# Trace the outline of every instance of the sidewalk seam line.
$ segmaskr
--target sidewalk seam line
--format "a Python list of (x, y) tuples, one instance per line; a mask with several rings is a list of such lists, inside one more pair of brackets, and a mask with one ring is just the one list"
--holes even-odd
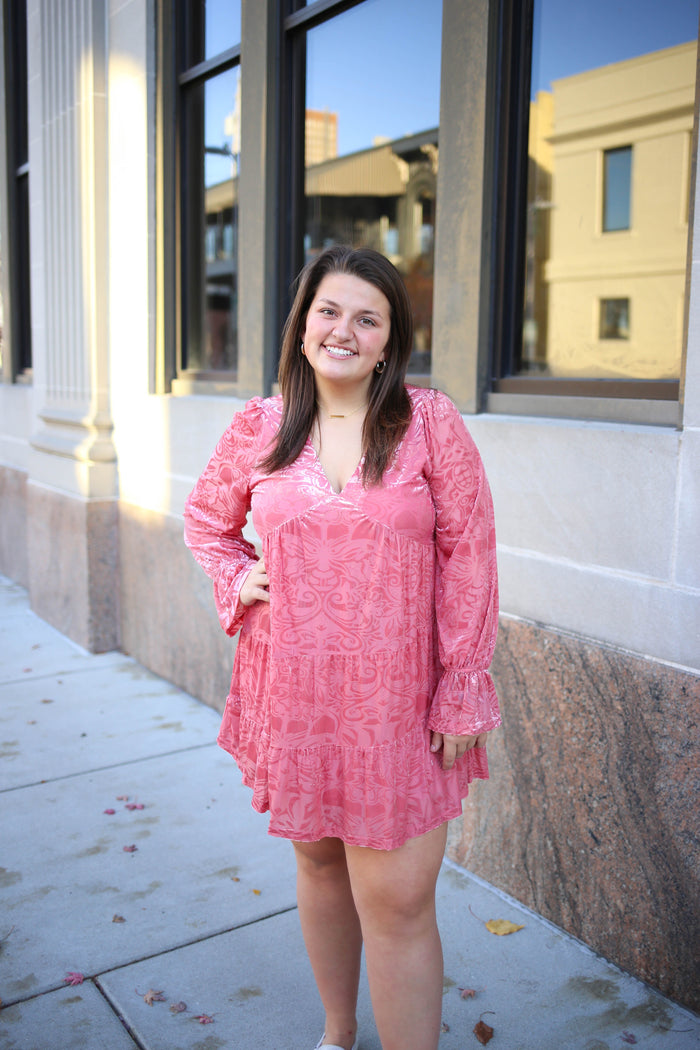
[[(170, 954), (224, 935), (291, 912), (297, 911), (297, 905), (296, 904), (263, 914), (236, 924), (230, 927), (225, 927), (170, 947), (153, 951), (145, 955), (136, 957), (128, 961), (106, 969), (100, 970), (84, 977), (84, 980), (94, 983), (106, 976), (146, 961)], [(4, 999), (3, 1004), (3, 1009), (27, 1003), (66, 988), (66, 983), (62, 982), (34, 994), (14, 999)]]
[(207, 742), (158, 754), (148, 755), (86, 770), (45, 779), (7, 787), (0, 787), (0, 795), (35, 787), (57, 783), (110, 770), (117, 769), (162, 758), (171, 757), (207, 748), (217, 748), (217, 744), (211, 740)]
[(143, 1043), (125, 1017), (118, 1010), (108, 994), (101, 984), (98, 976), (95, 976), (91, 982), (101, 996), (106, 1005), (122, 1026), (138, 1050), (147, 1050), (147, 1046)]

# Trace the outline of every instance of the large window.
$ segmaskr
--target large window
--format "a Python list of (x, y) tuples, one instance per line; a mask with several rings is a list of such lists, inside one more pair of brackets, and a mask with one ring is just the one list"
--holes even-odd
[(2, 66), (4, 70), (4, 92), (6, 147), (6, 169), (1, 180), (6, 191), (0, 197), (0, 296), (0, 370), (4, 378), (11, 380), (30, 376), (32, 362), (29, 233), (29, 173), (27, 99), (27, 20), (25, 0), (6, 0), (2, 7), (4, 50)]
[(434, 239), (437, 177), (442, 5), (440, 0), (428, 4), (421, 0), (366, 0), (344, 11), (348, 4), (311, 3), (288, 19), (287, 37), (294, 37), (292, 81), (299, 86), (291, 119), (296, 141), (289, 144), (289, 153), (297, 168), (289, 182), (298, 189), (290, 208), (297, 213), (291, 231), (290, 267), (292, 271), (327, 246), (339, 243), (373, 247), (389, 257), (404, 276), (413, 305), (416, 337), (410, 367), (411, 373), (429, 375), (431, 365)]
[(196, 376), (221, 375), (236, 376), (238, 346), (237, 302), (238, 290), (238, 179), (240, 160), (240, 56), (241, 18), (240, 4), (226, 0), (185, 0), (177, 5), (178, 17), (175, 30), (179, 69), (177, 95), (180, 134), (178, 167), (179, 272), (179, 369)]
[(681, 365), (688, 237), (689, 147), (695, 108), (698, 0), (675, 0), (663, 5), (624, 0), (611, 5), (605, 0), (533, 0), (513, 5), (514, 23), (502, 26), (501, 102), (496, 146), (506, 190), (498, 202), (494, 281), (504, 289), (494, 302), (492, 329), (497, 350), (495, 391), (578, 394), (649, 399), (677, 399)]

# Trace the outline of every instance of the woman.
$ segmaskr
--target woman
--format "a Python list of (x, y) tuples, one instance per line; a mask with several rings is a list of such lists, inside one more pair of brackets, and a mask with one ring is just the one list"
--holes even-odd
[[(435, 916), (435, 886), (446, 842), (446, 820), (459, 815), (471, 779), (487, 777), (486, 734), (500, 723), (497, 699), (488, 671), (497, 629), (496, 554), (491, 500), (481, 461), (454, 405), (438, 391), (404, 387), (412, 341), (411, 307), (401, 278), (387, 259), (372, 250), (333, 247), (306, 266), (285, 328), (279, 373), (281, 397), (252, 399), (233, 420), (186, 504), (186, 542), (211, 578), (222, 627), (231, 635), (242, 629), (219, 742), (238, 762), (257, 810), (271, 812), (269, 832), (293, 840), (297, 863), (299, 910), (304, 938), (326, 1014), (320, 1047), (351, 1050), (357, 1043), (356, 1005), (363, 942), (371, 995), (383, 1050), (436, 1050), (439, 1035), (442, 993), (442, 952)], [(260, 558), (240, 533), (250, 507), (263, 552)]]

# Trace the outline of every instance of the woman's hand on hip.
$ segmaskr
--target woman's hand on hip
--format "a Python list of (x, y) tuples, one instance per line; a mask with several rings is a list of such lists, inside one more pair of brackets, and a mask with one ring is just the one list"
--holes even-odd
[(476, 735), (461, 736), (432, 732), (430, 752), (438, 752), (441, 748), (443, 752), (442, 769), (447, 770), (453, 768), (456, 760), (473, 747), (486, 747), (488, 733)]
[(262, 556), (252, 567), (241, 587), (239, 594), (239, 600), (243, 606), (249, 606), (258, 601), (270, 602), (270, 598), (268, 589), (269, 583), (265, 568), (264, 560)]

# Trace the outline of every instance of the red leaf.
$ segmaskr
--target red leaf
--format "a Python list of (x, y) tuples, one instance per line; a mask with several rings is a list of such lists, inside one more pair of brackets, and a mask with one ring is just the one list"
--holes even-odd
[(79, 972), (68, 972), (66, 976), (62, 982), (72, 986), (76, 986), (82, 984), (84, 980), (84, 975)]
[(107, 815), (114, 815), (116, 812), (116, 810), (112, 808), (108, 808), (102, 812)]
[(143, 997), (144, 1001), (147, 1005), (152, 1006), (154, 1002), (161, 1002), (165, 1001), (165, 997), (162, 991), (157, 991), (150, 989)]
[(198, 1015), (195, 1019), (201, 1024), (207, 1024), (214, 1023), (214, 1018), (209, 1015), (204, 1014), (202, 1015)]
[(126, 852), (131, 853), (135, 852), (139, 849), (136, 845), (132, 844), (132, 845), (123, 846), (123, 851)]
[(474, 998), (476, 994), (476, 990), (469, 988), (460, 988), (459, 990), (461, 999)]
[(139, 810), (144, 810), (144, 805), (137, 803), (130, 803), (125, 806), (125, 808), (130, 811)]
[(121, 796), (117, 796), (116, 799), (118, 801), (128, 801), (129, 797), (128, 795), (123, 795)]
[[(491, 1039), (494, 1033), (494, 1029), (486, 1023), (480, 1018), (474, 1027), (473, 1031), (477, 1039), (482, 1045), (486, 1045)], [(493, 1011), (485, 1011), (489, 1013)]]

